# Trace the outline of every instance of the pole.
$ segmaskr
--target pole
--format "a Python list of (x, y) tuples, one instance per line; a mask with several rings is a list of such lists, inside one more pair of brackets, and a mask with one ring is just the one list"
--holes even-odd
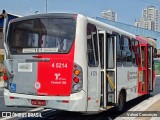
[(47, 12), (47, 6), (48, 8), (47, 4), (47, 0), (46, 1), (46, 14)]

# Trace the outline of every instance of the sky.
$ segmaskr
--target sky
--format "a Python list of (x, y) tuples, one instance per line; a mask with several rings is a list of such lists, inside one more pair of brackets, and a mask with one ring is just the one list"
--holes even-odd
[[(149, 5), (155, 5), (159, 10), (160, 6), (160, 0), (47, 0), (47, 9), (48, 13), (57, 12), (64, 12), (79, 13), (85, 15), (89, 17), (101, 17), (101, 13), (102, 11), (110, 9), (118, 13), (118, 22), (134, 25), (135, 19), (138, 20), (142, 15), (142, 10), (148, 6)], [(32, 15), (35, 14), (36, 11), (38, 11), (38, 14), (45, 13), (46, 11), (46, 0), (0, 0), (0, 8), (1, 12), (4, 8), (8, 13), (11, 13), (24, 16), (28, 15)]]

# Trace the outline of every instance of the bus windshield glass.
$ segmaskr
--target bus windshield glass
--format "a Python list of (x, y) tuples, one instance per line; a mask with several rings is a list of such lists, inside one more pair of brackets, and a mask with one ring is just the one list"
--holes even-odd
[(72, 46), (72, 44), (75, 38), (76, 25), (76, 21), (74, 19), (64, 18), (38, 18), (36, 19), (32, 19), (15, 22), (11, 23), (10, 26), (8, 37), (8, 44), (11, 54), (16, 54), (35, 53), (68, 53), (70, 50)]

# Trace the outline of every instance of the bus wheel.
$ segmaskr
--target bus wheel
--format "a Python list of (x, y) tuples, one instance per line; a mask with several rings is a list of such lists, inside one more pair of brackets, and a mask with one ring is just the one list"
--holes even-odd
[(125, 101), (125, 95), (122, 93), (120, 93), (118, 103), (117, 110), (119, 113), (123, 112), (125, 103), (126, 99)]

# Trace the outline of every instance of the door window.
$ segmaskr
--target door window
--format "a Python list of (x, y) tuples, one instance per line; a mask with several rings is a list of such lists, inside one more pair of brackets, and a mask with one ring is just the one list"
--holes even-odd
[(88, 58), (88, 65), (90, 66), (94, 66), (92, 67), (96, 66), (94, 67), (98, 66), (98, 49), (97, 34), (97, 30), (95, 25), (89, 23), (87, 26), (87, 44)]
[(114, 36), (110, 37), (108, 37), (107, 44), (107, 50), (106, 54), (109, 54), (105, 56), (108, 56), (107, 59), (108, 64), (107, 62), (107, 68), (112, 69), (114, 68)]
[(101, 67), (103, 70), (104, 66), (104, 34), (99, 34), (99, 39), (100, 53), (100, 57)]

